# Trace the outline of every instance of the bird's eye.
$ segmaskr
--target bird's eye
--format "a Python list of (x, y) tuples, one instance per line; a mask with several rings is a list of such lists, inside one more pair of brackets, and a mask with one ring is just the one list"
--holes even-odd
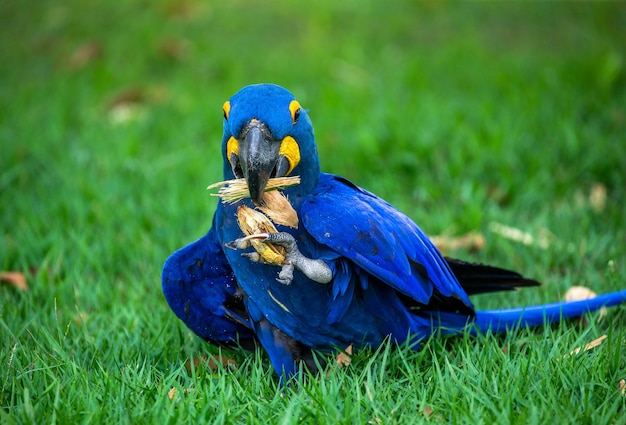
[(230, 109), (230, 103), (231, 102), (227, 101), (223, 104), (223, 109), (224, 117), (227, 121), (228, 120)]
[(298, 101), (294, 100), (292, 100), (289, 106), (289, 109), (291, 114), (292, 120), (292, 124), (296, 124), (300, 116), (301, 111), (301, 107)]

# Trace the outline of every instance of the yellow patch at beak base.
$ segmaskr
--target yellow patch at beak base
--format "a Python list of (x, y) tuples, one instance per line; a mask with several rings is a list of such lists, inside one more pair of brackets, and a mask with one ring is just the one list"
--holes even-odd
[(238, 144), (238, 140), (231, 136), (228, 141), (227, 144), (227, 152), (226, 152), (229, 162), (231, 162), (231, 166), (233, 166), (236, 164), (232, 164), (232, 159), (231, 161), (232, 154), (239, 156)]
[(282, 141), (279, 151), (279, 155), (284, 155), (288, 161), (289, 167), (285, 175), (289, 175), (293, 170), (300, 162), (300, 152), (299, 147), (297, 143), (294, 138), (290, 136), (286, 136)]

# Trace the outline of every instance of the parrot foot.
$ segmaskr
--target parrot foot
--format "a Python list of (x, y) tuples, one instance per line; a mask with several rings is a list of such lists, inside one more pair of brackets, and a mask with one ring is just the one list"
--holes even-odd
[(276, 233), (267, 233), (263, 241), (264, 242), (276, 244), (284, 247), (286, 252), (285, 254), (286, 262), (282, 267), (282, 269), (277, 280), (282, 283), (287, 285), (292, 282), (294, 269), (298, 269), (307, 277), (315, 282), (324, 284), (329, 283), (332, 279), (332, 271), (328, 265), (322, 260), (309, 258), (303, 255), (298, 248), (296, 240), (290, 233), (284, 232), (278, 232)]
[[(250, 248), (252, 239), (262, 239), (263, 242), (279, 245), (285, 247), (285, 261), (278, 276), (277, 281), (285, 285), (289, 285), (293, 280), (293, 273), (295, 269), (298, 269), (310, 279), (316, 282), (324, 284), (329, 283), (332, 279), (332, 271), (328, 265), (322, 260), (309, 258), (303, 255), (298, 248), (295, 238), (290, 234), (286, 232), (278, 232), (276, 233), (262, 233), (247, 236), (225, 244), (227, 248), (235, 250)], [(263, 262), (262, 256), (255, 252), (250, 253), (244, 253), (241, 255), (255, 262)]]

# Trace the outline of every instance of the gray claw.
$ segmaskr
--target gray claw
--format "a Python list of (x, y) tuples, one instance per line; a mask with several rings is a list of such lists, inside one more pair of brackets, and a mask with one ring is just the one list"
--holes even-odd
[(293, 279), (294, 265), (290, 263), (286, 263), (288, 264), (283, 265), (281, 271), (280, 271), (277, 279), (276, 280), (281, 283), (285, 285), (289, 285), (292, 283)]
[(251, 235), (241, 238), (239, 238), (233, 241), (224, 244), (227, 248), (235, 250), (242, 249), (246, 249), (250, 247), (252, 239), (261, 239), (266, 240), (269, 234), (266, 233), (259, 234)]
[(224, 245), (228, 248), (234, 250), (245, 249), (249, 247), (251, 242), (244, 240), (244, 238), (240, 238), (233, 241), (225, 243)]
[(256, 252), (252, 252), (248, 253), (242, 253), (241, 256), (246, 258), (253, 262), (258, 263), (263, 262), (263, 260), (260, 254)]

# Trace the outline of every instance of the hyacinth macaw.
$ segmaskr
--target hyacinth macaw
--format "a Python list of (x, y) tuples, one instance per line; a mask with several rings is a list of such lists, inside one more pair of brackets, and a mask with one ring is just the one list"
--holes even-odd
[[(445, 258), (416, 224), (388, 203), (339, 176), (321, 173), (312, 124), (308, 114), (289, 91), (275, 85), (261, 84), (244, 87), (224, 104), (222, 151), (224, 180), (244, 178), (250, 197), (233, 204), (219, 202), (211, 228), (205, 236), (172, 254), (163, 267), (162, 284), (166, 300), (176, 315), (198, 336), (214, 344), (252, 347), (256, 341), (262, 345), (279, 375), (293, 376), (301, 362), (315, 370), (310, 351), (379, 346), (388, 336), (398, 343), (408, 341), (416, 344), (434, 333), (481, 332), (489, 330), (495, 333), (520, 326), (538, 326), (626, 301), (626, 289), (587, 300), (501, 310), (475, 311), (468, 295), (539, 284), (508, 270)], [(251, 237), (285, 247), (286, 252), (284, 265), (268, 264), (252, 252), (237, 220), (237, 209), (241, 204), (253, 208), (262, 206), (264, 193), (269, 179), (288, 175), (300, 176), (300, 184), (282, 189), (298, 217), (298, 228), (276, 225), (277, 233), (262, 233)]]

